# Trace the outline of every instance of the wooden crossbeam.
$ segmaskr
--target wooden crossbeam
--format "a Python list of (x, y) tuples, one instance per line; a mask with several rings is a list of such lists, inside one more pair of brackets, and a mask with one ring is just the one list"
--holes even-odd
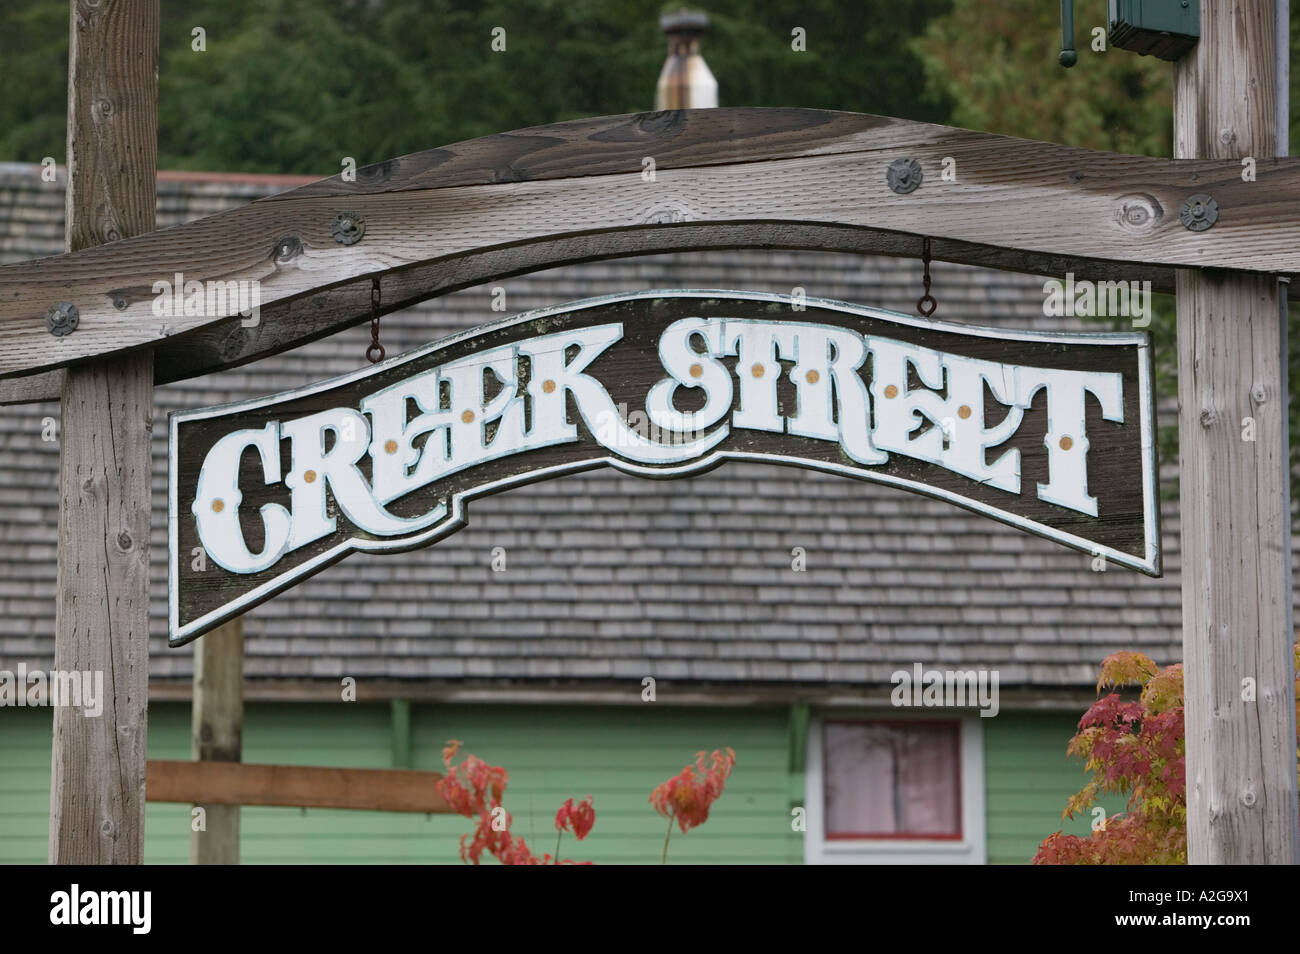
[[(671, 250), (749, 247), (809, 248), (917, 256), (920, 236), (933, 237), (935, 257), (956, 262), (1098, 280), (1140, 278), (1171, 289), (1174, 268), (1211, 266), (1263, 273), (1300, 274), (1300, 159), (1256, 158), (1256, 181), (1244, 181), (1238, 160), (1174, 160), (1118, 155), (888, 118), (818, 110), (745, 108), (676, 111), (581, 120), (488, 137), (365, 167), (351, 183), (336, 177), (184, 225), (66, 255), (0, 268), (0, 378), (32, 374), (124, 349), (155, 345), (159, 381), (203, 374), (297, 346), (368, 317), (370, 277), (385, 277), (384, 310), (501, 277), (574, 262)], [(259, 281), (260, 324), (242, 328), (235, 303), (203, 314), (157, 316), (155, 282), (173, 282), (179, 272), (187, 282)], [(1209, 193), (1218, 203), (1219, 221), (1207, 231), (1191, 232), (1178, 220), (1182, 203), (1195, 193)], [(925, 183), (911, 194), (895, 194), (885, 182), (888, 165), (899, 158), (917, 158), (925, 171)], [(45, 310), (63, 300), (78, 306), (81, 326), (57, 339), (45, 329)], [(341, 212), (365, 220), (365, 233), (357, 244), (342, 245), (332, 233)], [(942, 180), (945, 164), (955, 172), (955, 181)]]
[(434, 787), (443, 773), (409, 770), (361, 769), (254, 764), (229, 762), (149, 760), (147, 764), (147, 801), (208, 805), (271, 806), (427, 813), (451, 813), (451, 808)]
[[(444, 294), (560, 264), (591, 262), (626, 256), (717, 248), (817, 250), (828, 244), (840, 251), (871, 255), (916, 254), (921, 244), (911, 236), (844, 227), (728, 223), (715, 225), (681, 225), (644, 233), (605, 233), (556, 239), (474, 253), (451, 260), (437, 260), (383, 275), (381, 314), (387, 314)], [(183, 335), (161, 341), (155, 349), (155, 383), (161, 385), (255, 361), (350, 327), (370, 316), (371, 284), (369, 278), (337, 285), (264, 312), (260, 328), (244, 329), (238, 319), (222, 320)], [(0, 405), (59, 400), (60, 370), (0, 379)], [(1012, 250), (940, 240), (932, 243), (935, 258), (994, 268), (1014, 268), (1023, 258)], [(1175, 269), (1126, 263), (1094, 263), (1076, 274), (1106, 275), (1110, 280), (1151, 281), (1154, 291), (1173, 293)], [(1041, 262), (1044, 274), (1063, 274), (1079, 261)]]

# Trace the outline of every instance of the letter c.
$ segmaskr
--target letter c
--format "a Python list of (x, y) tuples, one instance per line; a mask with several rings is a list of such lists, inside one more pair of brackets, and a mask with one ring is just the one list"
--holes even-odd
[(260, 508), (265, 530), (265, 544), (261, 553), (253, 554), (248, 548), (241, 529), (238, 513), (242, 495), (238, 487), (240, 461), (245, 449), (251, 446), (258, 450), (266, 485), (280, 482), (279, 422), (270, 422), (262, 430), (248, 429), (235, 431), (219, 439), (209, 451), (200, 472), (194, 501), (191, 508), (196, 520), (200, 541), (213, 561), (230, 572), (244, 574), (256, 573), (276, 563), (285, 551), (290, 537), (291, 519), (288, 509), (279, 504), (267, 503)]

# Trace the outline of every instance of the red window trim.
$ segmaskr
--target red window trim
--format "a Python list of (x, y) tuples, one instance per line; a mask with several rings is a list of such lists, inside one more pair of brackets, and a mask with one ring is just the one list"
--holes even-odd
[[(916, 843), (934, 842), (947, 843), (964, 841), (963, 787), (964, 773), (962, 746), (963, 731), (961, 721), (956, 719), (884, 719), (862, 718), (836, 718), (822, 720), (822, 777), (826, 777), (829, 758), (826, 731), (830, 725), (858, 724), (896, 726), (912, 728), (919, 724), (951, 726), (956, 730), (955, 751), (957, 772), (956, 812), (958, 829), (956, 833), (941, 834), (925, 833), (864, 833), (823, 831), (824, 841), (894, 841)], [(823, 781), (822, 805), (823, 817), (829, 819), (825, 809), (825, 787)]]

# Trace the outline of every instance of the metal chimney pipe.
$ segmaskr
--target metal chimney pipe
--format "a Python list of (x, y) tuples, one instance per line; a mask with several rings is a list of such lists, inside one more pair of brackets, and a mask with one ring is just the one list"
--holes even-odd
[(660, 17), (660, 27), (668, 37), (668, 55), (656, 85), (655, 110), (718, 107), (718, 84), (699, 51), (699, 38), (708, 28), (708, 16), (703, 12), (683, 9)]

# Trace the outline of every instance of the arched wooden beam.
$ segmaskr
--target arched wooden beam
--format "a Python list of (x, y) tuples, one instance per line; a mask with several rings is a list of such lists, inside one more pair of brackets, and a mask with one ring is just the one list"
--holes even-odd
[[(392, 271), (382, 277), (383, 315), (444, 294), (548, 267), (639, 255), (713, 248), (814, 250), (828, 248), (864, 254), (917, 256), (921, 245), (915, 236), (836, 226), (732, 223), (706, 226), (682, 225), (646, 229), (644, 234), (621, 232), (568, 237), (488, 250)], [(165, 384), (255, 361), (358, 324), (371, 316), (369, 278), (346, 282), (274, 307), (274, 320), (265, 317), (257, 327), (245, 328), (239, 318), (222, 320), (189, 334), (164, 338), (155, 349), (155, 384)], [(1022, 270), (1025, 260), (1019, 252), (936, 239), (932, 248), (937, 259), (977, 263), (986, 267)], [(59, 400), (60, 372), (56, 370), (20, 377), (0, 378), (0, 405)], [(1152, 280), (1155, 290), (1173, 292), (1174, 270), (1170, 268), (1096, 262), (1087, 273), (1103, 274), (1113, 280)], [(1045, 256), (1034, 258), (1032, 271), (1058, 275), (1078, 263)]]
[[(936, 238), (935, 255), (946, 260), (1084, 278), (1144, 278), (1167, 287), (1170, 268), (1208, 266), (1288, 274), (1300, 273), (1300, 159), (1260, 159), (1253, 182), (1243, 182), (1237, 161), (1169, 160), (1123, 156), (880, 117), (802, 109), (715, 109), (641, 114), (556, 124), (468, 142), (359, 169), (356, 183), (330, 179), (177, 227), (70, 254), (0, 268), (0, 376), (28, 375), (115, 351), (153, 344), (164, 368), (176, 357), (176, 377), (195, 375), (289, 348), (352, 323), (368, 314), (370, 276), (387, 276), (394, 308), (466, 285), (570, 262), (679, 249), (750, 247), (810, 248), (916, 255), (920, 234)], [(261, 328), (232, 331), (233, 305), (219, 314), (156, 316), (154, 285), (180, 273), (186, 281), (260, 281)], [(1218, 202), (1218, 223), (1208, 231), (1190, 232), (1177, 219), (1184, 199), (1205, 192)], [(923, 186), (909, 194), (895, 194), (885, 182), (890, 161), (914, 157), (927, 173)], [(79, 307), (78, 331), (57, 339), (45, 330), (45, 309), (63, 300)], [(336, 242), (331, 228), (340, 212), (364, 218), (365, 235), (353, 246)], [(955, 170), (956, 181), (943, 181), (945, 164)]]
[[(684, 225), (566, 237), (483, 251), (393, 271), (382, 277), (383, 315), (441, 295), (549, 267), (649, 254), (717, 248), (813, 250), (831, 248), (855, 253), (920, 256), (920, 240), (913, 236), (844, 227), (773, 224), (728, 223), (708, 226)], [(328, 335), (367, 320), (371, 313), (369, 279), (344, 283), (289, 303), (274, 319), (246, 329), (238, 319), (227, 320), (182, 337), (166, 339), (156, 350), (156, 383), (163, 384), (243, 364)], [(932, 244), (937, 259), (976, 262), (995, 268), (1006, 268), (1010, 255), (999, 249), (939, 241)], [(1126, 264), (1105, 270), (1112, 278), (1151, 279), (1151, 268)], [(1156, 289), (1173, 292), (1174, 269), (1160, 268)], [(1063, 273), (1065, 262), (1041, 261), (1043, 274)]]

